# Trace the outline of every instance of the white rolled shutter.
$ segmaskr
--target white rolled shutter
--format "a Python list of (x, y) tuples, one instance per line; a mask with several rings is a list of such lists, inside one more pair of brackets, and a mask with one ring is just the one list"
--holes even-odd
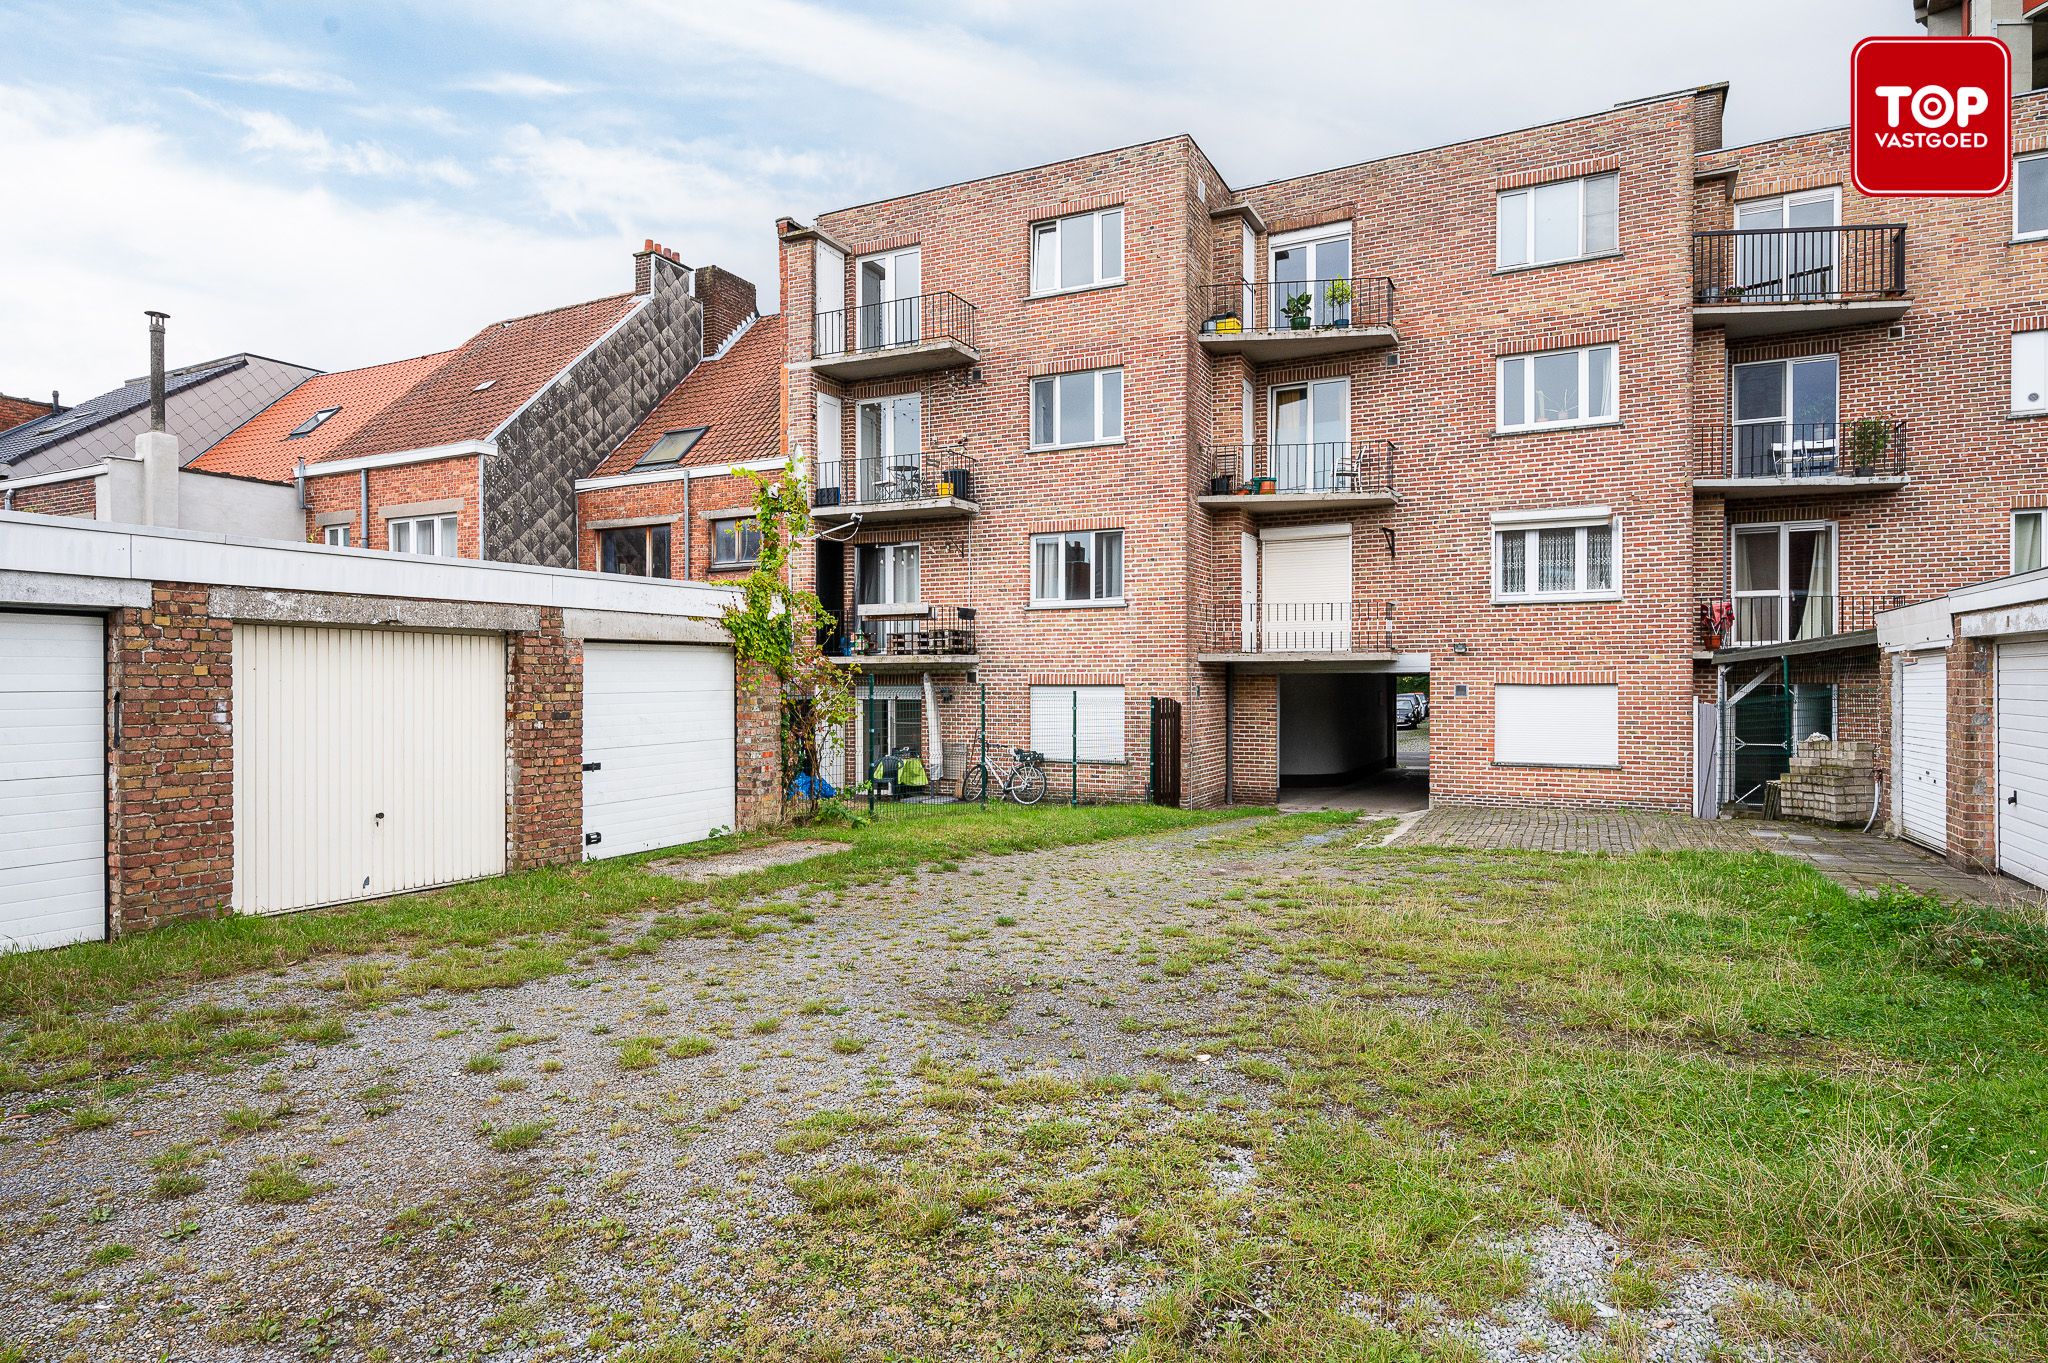
[(1074, 760), (1074, 742), (1078, 725), (1079, 761), (1118, 762), (1125, 760), (1125, 737), (1124, 688), (1119, 686), (1035, 686), (1031, 688), (1032, 746), (1052, 761)]
[(1618, 688), (1614, 685), (1540, 685), (1510, 684), (1495, 687), (1495, 762), (1586, 767), (1618, 765)]

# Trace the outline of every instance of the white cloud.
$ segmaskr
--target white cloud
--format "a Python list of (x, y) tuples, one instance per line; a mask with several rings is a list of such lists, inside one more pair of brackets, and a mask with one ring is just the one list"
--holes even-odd
[(521, 98), (553, 98), (577, 93), (578, 87), (528, 73), (500, 72), (454, 82), (449, 85), (449, 89)]
[(134, 58), (175, 67), (183, 71), (202, 70), (219, 79), (312, 93), (345, 93), (355, 88), (347, 78), (329, 68), (317, 54), (265, 37), (255, 16), (225, 5), (210, 14), (179, 13), (160, 9), (122, 11), (105, 30)]
[(475, 175), (458, 163), (445, 158), (422, 160), (407, 157), (378, 143), (363, 141), (344, 143), (334, 141), (324, 131), (302, 127), (274, 112), (211, 106), (243, 127), (241, 146), (244, 151), (280, 157), (314, 174), (335, 171), (357, 176), (427, 180), (465, 187), (475, 183)]
[(144, 308), (169, 311), (174, 364), (247, 349), (328, 369), (385, 361), (454, 345), (487, 321), (621, 290), (631, 278), (630, 244), (624, 237), (588, 230), (546, 230), (410, 201), (369, 208), (317, 188), (284, 188), (259, 182), (225, 156), (199, 162), (155, 127), (109, 120), (88, 100), (0, 84), (0, 138), (13, 172), (42, 187), (34, 212), (0, 214), (0, 259), (30, 264), (0, 272), (0, 391), (87, 396), (143, 371), (146, 361)]

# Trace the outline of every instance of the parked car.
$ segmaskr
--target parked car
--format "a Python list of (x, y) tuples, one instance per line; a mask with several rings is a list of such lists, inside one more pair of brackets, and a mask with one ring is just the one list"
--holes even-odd
[(1427, 715), (1427, 699), (1419, 693), (1397, 693), (1396, 698), (1396, 727), (1404, 729), (1418, 727)]

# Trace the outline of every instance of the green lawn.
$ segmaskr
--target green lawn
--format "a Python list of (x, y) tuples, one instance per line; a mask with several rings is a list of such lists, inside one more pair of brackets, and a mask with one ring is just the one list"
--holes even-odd
[[(561, 971), (586, 950), (643, 951), (679, 935), (717, 933), (750, 936), (808, 918), (799, 904), (747, 902), (794, 885), (827, 892), (970, 856), (1079, 844), (1242, 817), (1242, 812), (1179, 810), (1145, 805), (956, 805), (885, 805), (876, 819), (803, 828), (796, 837), (845, 844), (842, 852), (696, 884), (646, 870), (649, 861), (708, 856), (789, 836), (781, 831), (712, 839), (685, 848), (525, 873), (364, 904), (269, 917), (230, 916), (178, 924), (114, 941), (0, 956), (0, 1093), (106, 1077), (145, 1061), (187, 1063), (271, 1050), (288, 1041), (333, 1042), (345, 1036), (345, 1025), (334, 1013), (298, 1008), (181, 1007), (178, 987), (334, 956), (341, 966), (329, 982), (341, 1002), (369, 1005), (432, 990), (506, 987)], [(614, 917), (664, 909), (648, 931), (631, 941), (612, 942)], [(401, 954), (400, 962), (346, 960), (370, 954)]]

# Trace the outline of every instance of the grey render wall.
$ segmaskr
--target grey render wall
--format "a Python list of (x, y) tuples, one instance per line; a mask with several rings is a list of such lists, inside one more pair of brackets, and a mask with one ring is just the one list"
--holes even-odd
[(485, 461), (483, 503), (484, 557), (562, 568), (577, 567), (575, 480), (588, 474), (702, 358), (702, 306), (689, 292), (689, 272), (657, 256), (653, 261), (651, 301), (554, 382), (498, 436), (498, 456)]
[(179, 511), (180, 529), (302, 544), (306, 537), (306, 515), (294, 485), (183, 469), (180, 474)]

